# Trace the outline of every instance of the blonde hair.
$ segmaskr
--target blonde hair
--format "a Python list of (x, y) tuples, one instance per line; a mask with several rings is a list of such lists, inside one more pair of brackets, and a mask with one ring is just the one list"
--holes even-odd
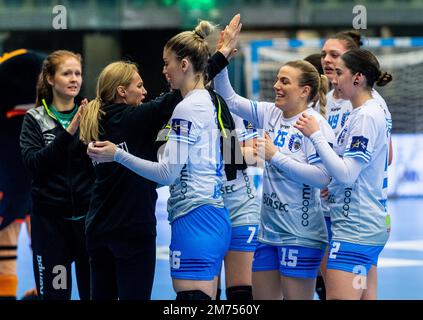
[(205, 78), (205, 73), (207, 66), (208, 59), (210, 55), (208, 44), (205, 40), (213, 31), (215, 27), (210, 22), (202, 20), (199, 23), (193, 31), (187, 31), (179, 33), (170, 39), (166, 44), (164, 48), (175, 53), (176, 57), (180, 60), (187, 57), (193, 65), (194, 72), (201, 73)]
[(102, 109), (103, 106), (113, 104), (116, 99), (117, 89), (120, 85), (126, 88), (131, 84), (134, 74), (138, 72), (138, 67), (133, 62), (118, 61), (110, 64), (105, 67), (100, 74), (97, 83), (96, 98), (87, 104), (81, 116), (80, 129), (80, 138), (84, 143), (88, 144), (89, 142), (98, 140), (100, 133), (100, 128), (99, 123), (104, 112)]
[(329, 82), (328, 78), (324, 75), (320, 75), (316, 68), (308, 61), (300, 60), (286, 62), (285, 66), (289, 66), (301, 71), (299, 79), (299, 86), (309, 86), (311, 90), (307, 100), (308, 103), (313, 102), (317, 103), (318, 100), (320, 108), (320, 112), (325, 118), (326, 110), (326, 94), (329, 89)]
[(53, 77), (57, 71), (59, 65), (63, 63), (65, 59), (70, 58), (75, 58), (82, 66), (82, 60), (81, 55), (70, 51), (64, 50), (57, 50), (48, 55), (43, 62), (42, 68), (38, 78), (36, 90), (36, 106), (40, 106), (42, 104), (42, 100), (45, 99), (47, 104), (50, 104), (53, 100), (53, 93), (52, 86), (48, 82), (48, 77)]

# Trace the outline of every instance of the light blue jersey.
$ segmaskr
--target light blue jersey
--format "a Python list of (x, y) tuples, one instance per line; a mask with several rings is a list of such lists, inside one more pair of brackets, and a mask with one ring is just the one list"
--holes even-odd
[[(320, 189), (292, 180), (281, 171), (266, 161), (263, 180), (263, 197), (261, 213), (261, 221), (259, 231), (259, 239), (263, 242), (275, 245), (296, 245), (320, 249), (325, 247), (327, 243), (327, 231), (323, 215), (320, 209)], [(321, 161), (311, 141), (303, 136), (301, 132), (293, 126), (299, 118), (300, 114), (288, 119), (284, 118), (281, 110), (273, 104), (252, 102), (252, 110), (257, 113), (258, 118), (263, 117), (259, 122), (270, 136), (281, 153), (302, 163), (314, 164)], [(333, 134), (325, 119), (315, 110), (308, 108), (305, 112), (318, 120), (321, 130), (329, 142), (333, 143)]]
[(378, 246), (386, 244), (389, 234), (388, 226), (389, 216), (386, 209), (388, 178), (387, 174), (390, 132), (392, 124), (389, 112), (377, 99), (370, 99), (362, 106), (351, 111), (345, 125), (339, 134), (334, 149), (342, 158), (351, 157), (362, 160), (365, 164), (357, 180), (351, 185), (342, 185), (333, 179), (328, 188), (331, 195), (330, 209), (333, 237), (333, 241), (344, 241), (358, 244)]
[[(337, 137), (342, 129), (345, 125), (350, 114), (353, 109), (351, 102), (347, 100), (340, 98), (338, 99), (334, 98), (334, 88), (326, 95), (327, 100), (326, 109), (328, 122), (333, 130), (336, 137)], [(377, 100), (386, 112), (386, 113), (389, 118), (390, 129), (392, 126), (392, 122), (390, 114), (387, 105), (385, 101), (375, 89), (372, 89), (372, 94), (373, 98)], [(329, 210), (330, 202), (333, 201), (333, 197), (329, 195), (328, 199), (322, 199), (322, 210), (326, 218), (330, 216)], [(335, 143), (335, 148), (337, 147)]]
[(223, 171), (223, 163), (220, 148), (219, 131), (217, 125), (217, 120), (216, 111), (208, 91), (204, 89), (197, 89), (189, 92), (181, 102), (176, 107), (174, 111), (170, 122), (171, 126), (171, 131), (169, 137), (169, 141), (178, 141), (188, 143), (188, 159), (174, 183), (170, 185), (170, 197), (168, 201), (169, 222), (173, 222), (177, 218), (186, 214), (198, 207), (206, 204), (218, 207), (224, 207), (222, 196), (220, 190), (222, 185)]
[[(263, 194), (259, 230), (259, 241), (273, 245), (296, 245), (324, 250), (327, 244), (327, 234), (326, 225), (320, 207), (320, 189), (302, 183), (293, 179), (270, 163), (266, 162), (263, 180)], [(225, 68), (213, 81), (217, 92), (222, 95), (232, 112), (252, 123), (253, 127), (266, 130), (280, 153), (298, 162), (308, 164), (317, 164), (321, 161), (311, 141), (293, 126), (301, 114), (288, 119), (283, 117), (283, 112), (273, 103), (252, 101), (236, 94), (231, 87)], [(325, 118), (311, 108), (304, 111), (316, 118), (324, 135), (329, 142), (334, 142), (334, 135)]]

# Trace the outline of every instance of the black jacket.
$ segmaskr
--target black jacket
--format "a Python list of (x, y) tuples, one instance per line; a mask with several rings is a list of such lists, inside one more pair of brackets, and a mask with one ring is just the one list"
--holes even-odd
[[(89, 245), (102, 239), (117, 237), (122, 239), (146, 235), (155, 235), (156, 220), (155, 215), (155, 206), (157, 198), (156, 183), (144, 178), (115, 162), (99, 164), (95, 166), (96, 175), (89, 213), (86, 220), (86, 232)], [(174, 91), (137, 107), (130, 106), (125, 104), (116, 104), (103, 107), (104, 114), (100, 122), (103, 133), (99, 140), (108, 140), (118, 145), (135, 156), (152, 161), (157, 161), (157, 152), (159, 144), (155, 142), (158, 133), (171, 117), (174, 107), (182, 99), (179, 92)]]
[(95, 177), (93, 165), (86, 153), (86, 147), (79, 139), (79, 131), (72, 136), (54, 119), (50, 117), (44, 107), (40, 106), (29, 110), (24, 118), (20, 138), (20, 145), (24, 164), (31, 174), (32, 180), (31, 196), (32, 200), (32, 214), (39, 215), (48, 215), (59, 216), (67, 218), (85, 216), (88, 211), (92, 187)]

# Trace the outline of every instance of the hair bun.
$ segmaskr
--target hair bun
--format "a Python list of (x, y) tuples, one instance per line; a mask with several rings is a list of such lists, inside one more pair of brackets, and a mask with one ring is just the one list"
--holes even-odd
[(393, 78), (392, 75), (387, 72), (383, 71), (381, 71), (379, 77), (376, 82), (377, 85), (380, 86), (384, 86), (391, 81), (392, 81)]
[(199, 36), (201, 39), (205, 39), (207, 36), (211, 34), (214, 28), (214, 27), (210, 22), (203, 20), (202, 22), (201, 20), (194, 30), (195, 35)]

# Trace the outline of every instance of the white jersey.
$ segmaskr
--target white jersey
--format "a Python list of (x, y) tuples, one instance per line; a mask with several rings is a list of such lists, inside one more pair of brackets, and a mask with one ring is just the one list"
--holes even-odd
[[(291, 179), (285, 174), (267, 161), (263, 178), (263, 196), (260, 219), (259, 232), (259, 241), (275, 245), (295, 245), (323, 249), (327, 246), (327, 234), (326, 225), (320, 207), (320, 189), (304, 184), (299, 181)], [(317, 154), (312, 142), (293, 126), (301, 114), (288, 119), (284, 118), (281, 110), (272, 103), (251, 101), (236, 94), (231, 87), (226, 69), (215, 77), (214, 82), (216, 90), (226, 101), (231, 111), (242, 118), (252, 122), (253, 127), (257, 129), (263, 129), (268, 133), (280, 152), (293, 159), (302, 163), (313, 164), (320, 162), (320, 158)], [(309, 108), (305, 111), (316, 118), (324, 135), (329, 142), (334, 142), (333, 133), (326, 120), (313, 109)]]
[(330, 212), (332, 224), (333, 239), (367, 245), (385, 245), (389, 235), (387, 224), (388, 217), (386, 207), (388, 178), (387, 174), (390, 131), (392, 126), (390, 113), (377, 99), (370, 99), (362, 106), (351, 111), (345, 125), (338, 136), (335, 149), (339, 156), (357, 158), (365, 162), (364, 166), (357, 179), (352, 185), (344, 186), (333, 179), (329, 186), (330, 198)]
[[(261, 213), (261, 221), (259, 231), (259, 238), (262, 242), (278, 245), (297, 245), (324, 249), (327, 243), (327, 231), (323, 215), (320, 209), (320, 189), (292, 180), (284, 175), (284, 173), (266, 161), (263, 180), (263, 197)], [(284, 118), (281, 110), (272, 103), (259, 103), (253, 102), (252, 105), (257, 115), (256, 125), (267, 132), (281, 153), (303, 163), (313, 164), (320, 161), (312, 142), (293, 126), (299, 118), (300, 114), (288, 119)], [(309, 108), (305, 111), (316, 118), (327, 140), (333, 143), (333, 134), (325, 119), (315, 110)]]
[[(229, 210), (231, 222), (232, 227), (247, 225), (259, 224), (260, 206), (259, 200), (252, 176), (248, 175), (246, 170), (238, 170), (236, 179), (231, 181), (227, 181), (224, 175), (224, 183), (221, 190), (225, 206)], [(255, 138), (258, 136), (257, 131), (253, 128), (251, 123), (233, 114), (232, 114), (239, 142)]]
[[(344, 126), (353, 108), (350, 100), (346, 100), (341, 98), (338, 99), (334, 98), (334, 88), (326, 94), (327, 101), (326, 108), (327, 120), (329, 124), (333, 130), (336, 137), (337, 137)], [(385, 101), (375, 89), (372, 89), (372, 95), (374, 99), (376, 99), (387, 113), (389, 117), (390, 129), (392, 126), (392, 122), (390, 114), (387, 105)], [(331, 196), (330, 194), (328, 200), (322, 199), (322, 209), (326, 217), (330, 216), (329, 209)], [(336, 150), (336, 143), (334, 147)]]
[(188, 159), (181, 171), (179, 176), (170, 187), (170, 197), (168, 201), (168, 210), (170, 222), (198, 207), (207, 204), (219, 207), (224, 206), (220, 190), (221, 189), (223, 173), (223, 165), (220, 147), (220, 142), (216, 111), (209, 93), (204, 89), (197, 89), (189, 92), (181, 102), (176, 107), (172, 115), (170, 123), (171, 125), (170, 140), (188, 143)]

